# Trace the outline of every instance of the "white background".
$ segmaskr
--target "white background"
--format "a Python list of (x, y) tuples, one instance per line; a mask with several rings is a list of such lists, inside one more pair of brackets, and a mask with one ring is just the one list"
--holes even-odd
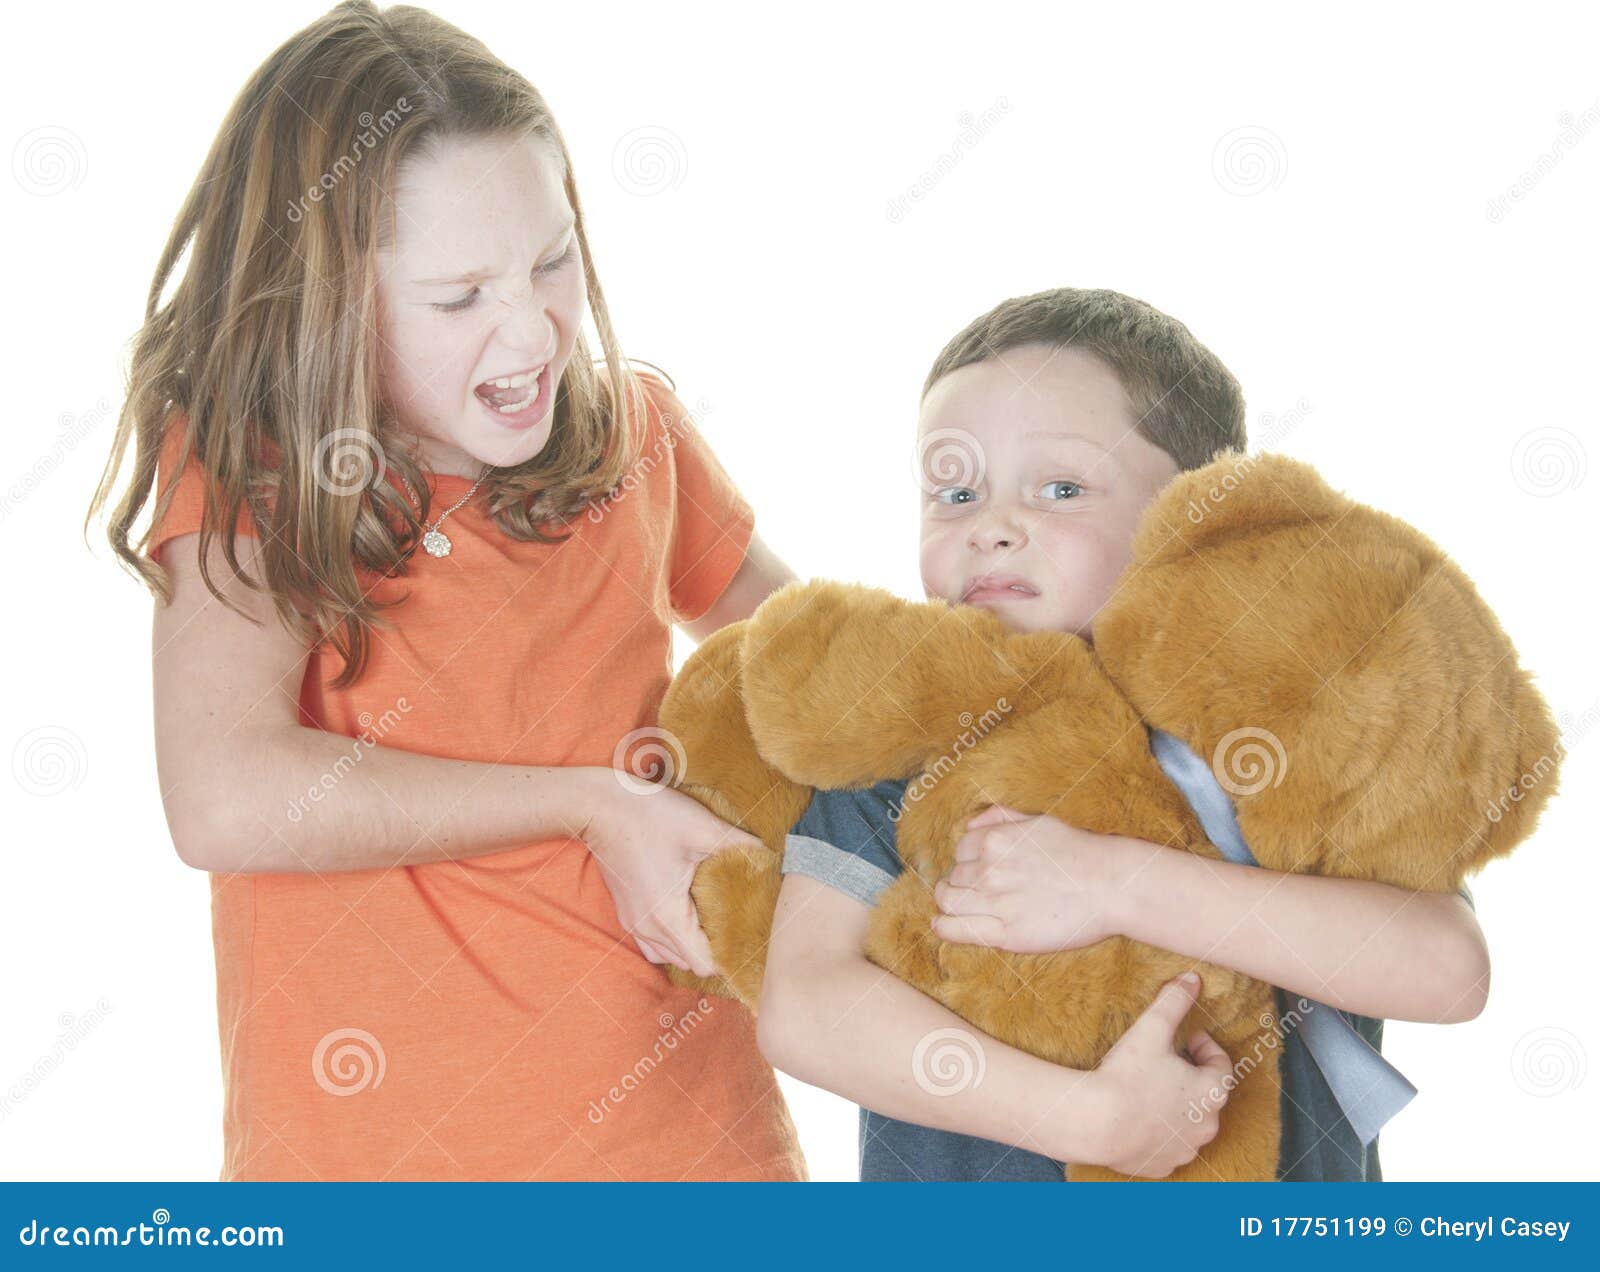
[[(1600, 21), (1582, 6), (1350, 6), (1305, 13), (1272, 6), (1165, 7), (809, 4), (784, 15), (728, 6), (438, 4), (529, 77), (551, 102), (572, 150), (600, 274), (626, 351), (664, 366), (757, 511), (761, 531), (799, 573), (856, 579), (918, 596), (910, 441), (921, 377), (946, 338), (1002, 297), (1059, 285), (1114, 286), (1180, 316), (1245, 384), (1253, 430), (1277, 420), (1277, 448), (1315, 463), (1347, 493), (1408, 518), (1453, 551), (1497, 611), (1569, 732), (1564, 788), (1532, 841), (1473, 881), (1495, 966), (1489, 1007), (1468, 1025), (1390, 1024), (1385, 1050), (1422, 1090), (1381, 1141), (1391, 1179), (1591, 1178), (1600, 1078), (1586, 1072), (1599, 1038), (1592, 964), (1600, 694), (1594, 661), (1595, 448), (1596, 224), (1600, 222)], [(162, 242), (225, 110), (253, 67), (322, 4), (37, 5), (14, 10), (1, 89), (13, 174), (0, 182), (6, 232), (7, 425), (0, 433), (7, 608), (2, 736), (14, 770), (44, 730), (64, 759), (44, 785), (0, 772), (7, 835), (0, 849), (0, 1175), (17, 1178), (215, 1178), (220, 1162), (220, 1086), (206, 880), (174, 856), (157, 796), (150, 710), (150, 599), (79, 526), (109, 443), (127, 351)], [(787, 1085), (815, 1177), (849, 1178), (854, 1170), (854, 1111), (839, 1099)]]

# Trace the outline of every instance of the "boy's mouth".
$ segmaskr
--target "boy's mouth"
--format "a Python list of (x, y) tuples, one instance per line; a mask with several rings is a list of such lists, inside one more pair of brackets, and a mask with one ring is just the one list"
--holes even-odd
[(1036, 598), (1040, 595), (1039, 590), (1026, 579), (1018, 575), (997, 573), (979, 576), (968, 581), (961, 595), (961, 603), (974, 604), (986, 601), (1005, 600), (1013, 601)]

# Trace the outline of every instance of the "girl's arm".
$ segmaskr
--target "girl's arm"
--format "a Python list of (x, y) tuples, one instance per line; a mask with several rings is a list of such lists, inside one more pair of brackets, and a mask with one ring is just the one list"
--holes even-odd
[(1380, 1018), (1449, 1023), (1472, 1019), (1483, 1009), (1489, 982), (1488, 949), (1471, 907), (1457, 894), (1416, 891), (1377, 882), (1305, 875), (1225, 862), (1123, 836), (1092, 834), (1048, 816), (1035, 817), (997, 806), (974, 818), (957, 848), (957, 867), (935, 889), (943, 912), (935, 928), (944, 938), (1032, 952), (1081, 947), (1117, 934), (1235, 970), (1347, 1011)]
[[(247, 618), (215, 600), (199, 575), (198, 533), (174, 537), (162, 558), (173, 579), (172, 601), (155, 609), (153, 648), (157, 766), (163, 804), (176, 849), (185, 863), (212, 872), (318, 872), (384, 868), (484, 855), (542, 839), (581, 838), (594, 853), (617, 902), (618, 916), (648, 957), (710, 975), (715, 967), (686, 890), (697, 862), (719, 848), (753, 840), (675, 790), (630, 790), (607, 768), (554, 768), (473, 762), (421, 755), (303, 726), (298, 721), (298, 696), (308, 652), (282, 625), (268, 600), (238, 583), (213, 542), (212, 578)], [(258, 540), (242, 535), (237, 541), (246, 573), (258, 577)], [(407, 708), (403, 698), (390, 708), (400, 722)]]
[(794, 572), (756, 535), (752, 534), (743, 563), (721, 596), (706, 613), (695, 620), (681, 625), (695, 641), (700, 641), (727, 624), (747, 618), (769, 594), (795, 578)]
[(1171, 981), (1093, 1072), (1054, 1065), (987, 1036), (918, 990), (869, 962), (861, 952), (872, 910), (855, 898), (805, 875), (784, 877), (774, 918), (757, 1027), (758, 1040), (767, 1061), (809, 1083), (827, 1088), (885, 1116), (1012, 1145), (1062, 1161), (1109, 1166), (1125, 1173), (1160, 1178), (1191, 1159), (1215, 1135), (1227, 1094), (1228, 1057), (1203, 1030), (1187, 1040), (1193, 1061), (1174, 1050), (1174, 1033), (1194, 1000), (1195, 986)]

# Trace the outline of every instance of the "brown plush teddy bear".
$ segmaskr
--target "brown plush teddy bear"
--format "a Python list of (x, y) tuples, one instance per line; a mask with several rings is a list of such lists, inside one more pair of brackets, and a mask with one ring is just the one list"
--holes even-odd
[[(1415, 528), (1337, 494), (1302, 462), (1230, 454), (1172, 481), (1147, 509), (1134, 539), (1132, 560), (1094, 626), (1094, 644), (1064, 633), (1011, 634), (985, 609), (903, 601), (881, 591), (838, 583), (793, 584), (768, 599), (751, 619), (716, 632), (687, 662), (665, 698), (659, 722), (683, 747), (679, 787), (762, 840), (760, 849), (717, 854), (698, 869), (692, 893), (724, 978), (700, 984), (757, 1008), (786, 835), (805, 810), (813, 788), (866, 786), (883, 779), (909, 779), (896, 833), (905, 872), (884, 894), (872, 918), (867, 955), (994, 1037), (1056, 1063), (1093, 1068), (1167, 980), (1193, 967), (1202, 975), (1201, 995), (1180, 1033), (1205, 1027), (1233, 1060), (1236, 1079), (1215, 1139), (1171, 1179), (1273, 1180), (1278, 1162), (1281, 1028), (1268, 984), (1121, 937), (1044, 956), (942, 942), (931, 931), (933, 883), (949, 871), (965, 821), (993, 802), (1214, 857), (1220, 854), (1152, 755), (1150, 729), (1174, 735), (1228, 776), (1239, 828), (1260, 866), (1444, 892), (1527, 836), (1555, 784), (1558, 730), (1503, 630), (1461, 570)], [(1070, 1178), (1127, 1178), (1106, 1170), (1072, 1166)]]

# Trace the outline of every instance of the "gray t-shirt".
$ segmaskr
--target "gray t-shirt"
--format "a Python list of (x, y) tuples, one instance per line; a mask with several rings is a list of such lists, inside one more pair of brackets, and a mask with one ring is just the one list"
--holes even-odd
[[(870, 906), (903, 869), (895, 845), (896, 818), (906, 783), (886, 780), (866, 789), (818, 790), (788, 837), (782, 871), (810, 876)], [(860, 1178), (866, 1182), (1063, 1181), (1063, 1166), (1050, 1158), (999, 1143), (900, 1121), (862, 1108), (859, 1129)], [(1286, 1030), (1282, 1060), (1281, 1141), (1278, 1175), (1280, 1181), (1380, 1181), (1377, 1140), (1364, 1147), (1340, 1109), (1298, 1030)], [(1383, 1021), (1342, 1011), (1361, 1036), (1381, 1051)], [(1280, 1017), (1293, 1005), (1282, 990), (1275, 990)], [(1461, 893), (1471, 904), (1471, 892), (1464, 886)]]

